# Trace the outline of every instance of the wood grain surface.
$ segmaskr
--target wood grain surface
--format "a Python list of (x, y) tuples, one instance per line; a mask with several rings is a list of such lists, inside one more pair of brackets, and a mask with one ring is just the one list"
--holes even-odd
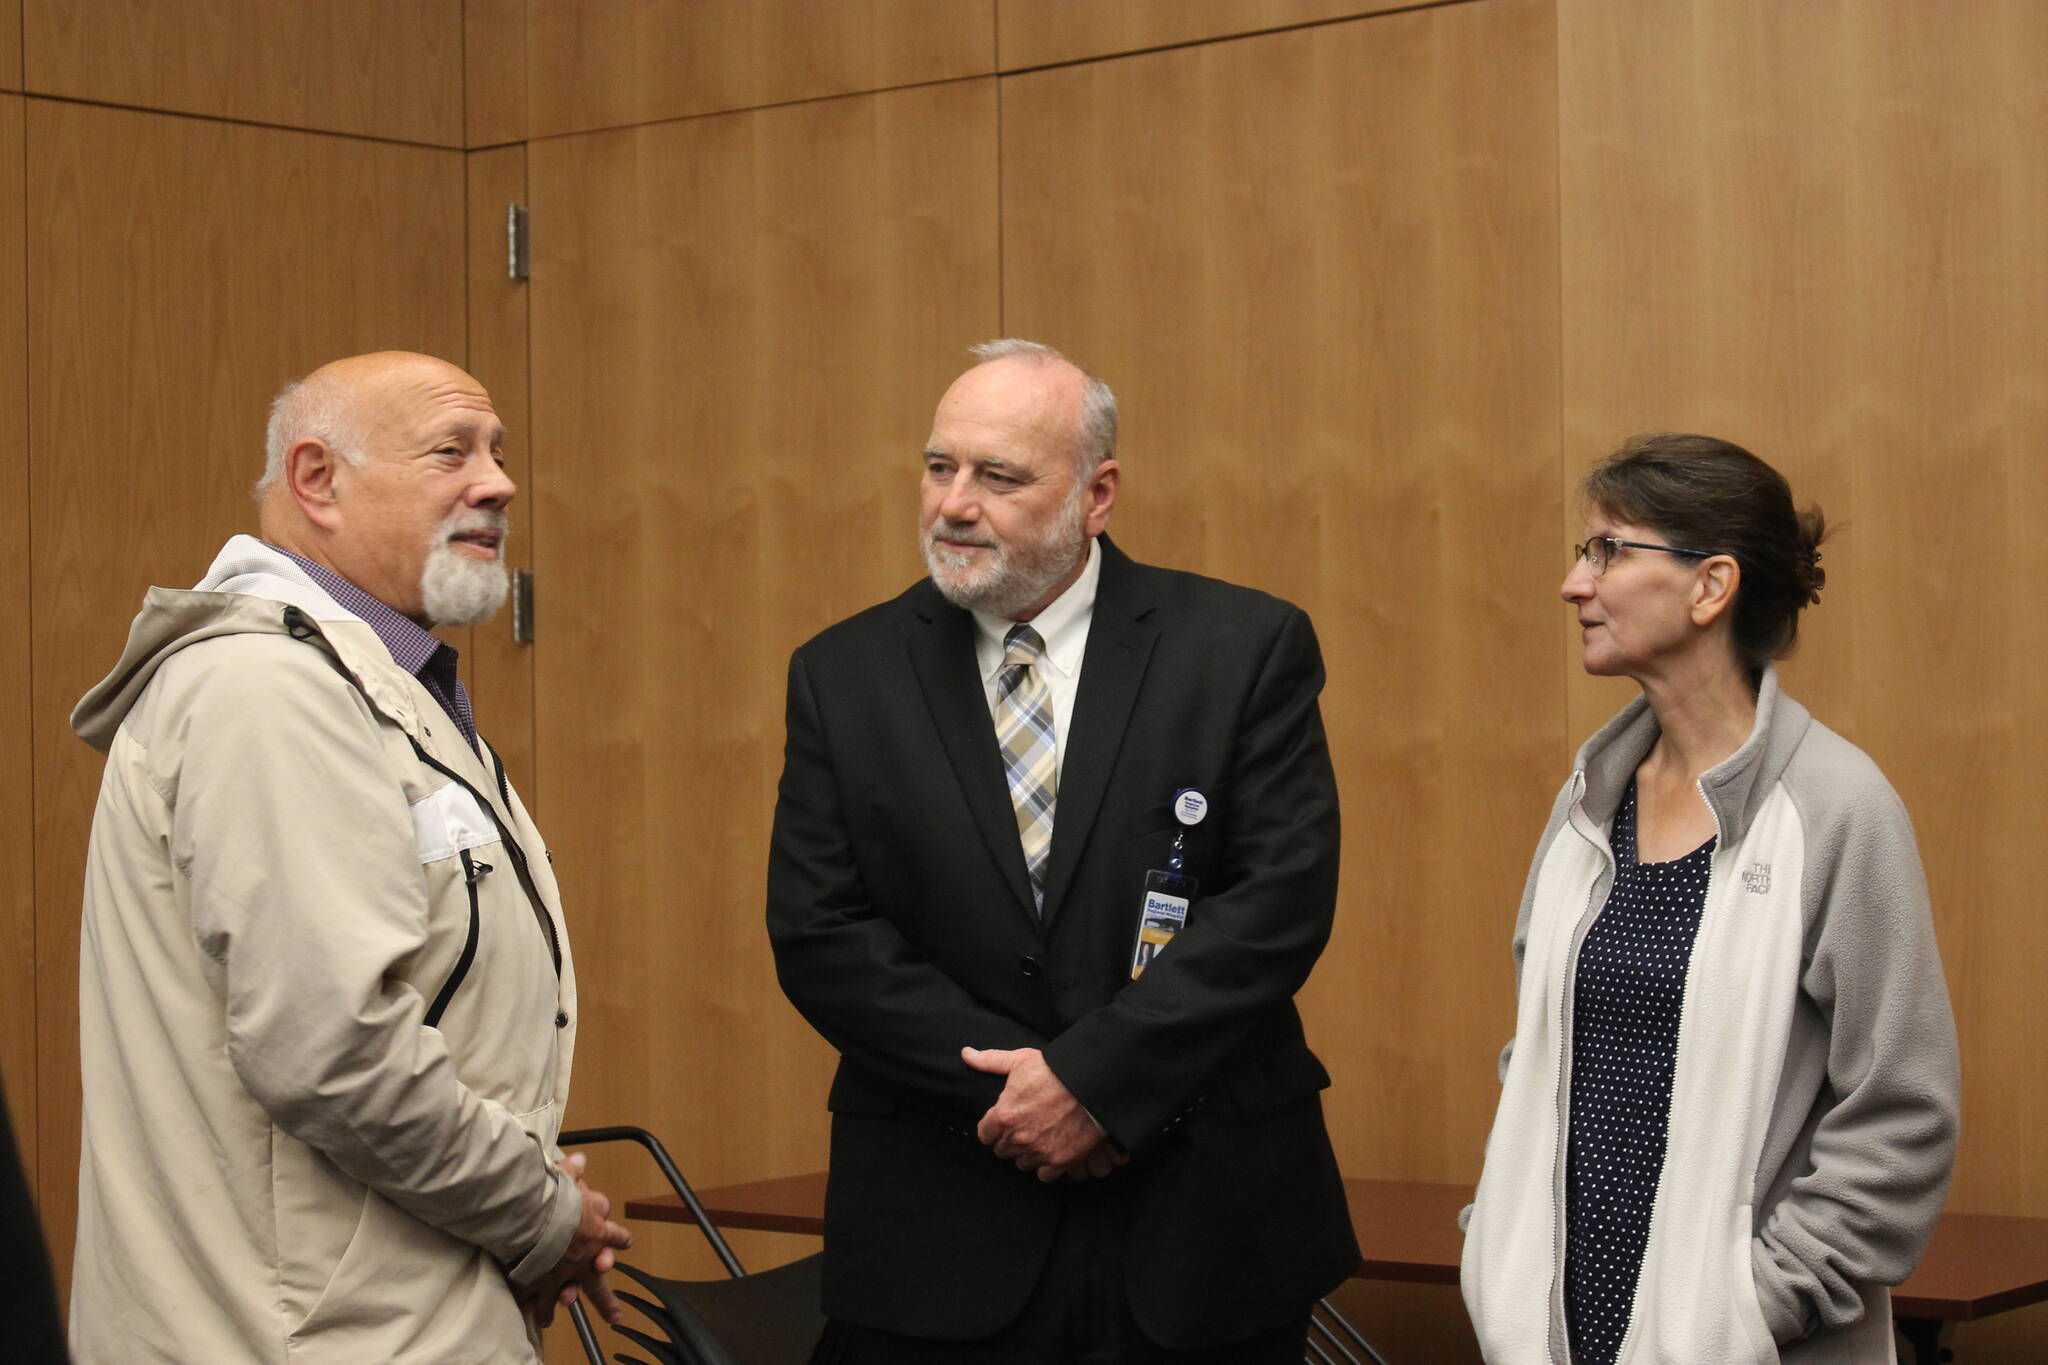
[(1007, 71), (1229, 37), (1412, 6), (1413, 0), (1114, 0), (997, 0), (998, 53), (1002, 70)]
[[(512, 531), (505, 553), (510, 569), (534, 569), (532, 440), (529, 395), (529, 281), (510, 278), (507, 266), (506, 208), (526, 201), (526, 146), (516, 145), (468, 154), (465, 161), (467, 214), (465, 261), (467, 270), (468, 370), (484, 384), (507, 431), (504, 468), (521, 490), (509, 511)], [(495, 617), (473, 629), (463, 658), (481, 732), (504, 761), (510, 777), (537, 821), (541, 807), (533, 761), (533, 674), (536, 645), (515, 643), (510, 604)]]
[[(0, 939), (16, 948), (0, 959), (0, 1085), (4, 1085), (23, 1161), (33, 1185), (37, 1164), (37, 1113), (34, 844), (27, 834), (34, 826), (30, 731), (30, 620), (25, 601), (31, 576), (26, 400), (27, 366), (25, 221), (22, 213), (0, 208), (0, 576), (9, 586), (11, 609), (0, 613), (0, 830), (7, 830), (0, 866)], [(25, 104), (19, 96), (0, 95), (0, 207), (23, 203)]]
[[(1786, 472), (1799, 499), (1819, 502), (1840, 530), (1824, 549), (1828, 584), (1783, 675), (1788, 689), (1879, 763), (1916, 819), (1965, 1055), (1965, 1133), (1950, 1208), (2048, 1216), (2048, 1091), (2038, 1083), (2038, 1039), (2048, 1032), (2048, 934), (2033, 873), (2039, 774), (2048, 761), (2038, 617), (2048, 570), (2039, 512), (2048, 502), (2048, 252), (2048, 10), (2019, 0), (1928, 6), (1778, 6), (1566, 0), (1560, 25), (1566, 463), (1570, 477), (1632, 430), (1698, 430), (1740, 441)], [(1572, 733), (1587, 735), (1628, 690), (1573, 681)]]
[(285, 126), (451, 146), (463, 145), (463, 0), (151, 0), (15, 0), (21, 7), (26, 88), (30, 93)]
[(465, 146), (476, 148), (514, 143), (528, 136), (528, 8), (526, 0), (463, 0), (463, 74)]
[(1558, 561), (1557, 317), (1551, 13), (1547, 4), (1506, 0), (1410, 13), (1004, 78), (1004, 327), (1070, 349), (1118, 389), (1124, 420), (1124, 491), (1111, 530), (1134, 555), (1262, 588), (1303, 605), (1317, 623), (1330, 679), (1322, 700), (1345, 808), (1344, 875), (1336, 934), (1303, 995), (1311, 1039), (1338, 1080), (1324, 1098), (1341, 1162), (1359, 1174), (1434, 1180), (1472, 1179), (1497, 1096), (1492, 1059), (1513, 1028), (1508, 940), (1526, 862), (1564, 763), (1562, 678), (1545, 597)]
[(822, 1164), (832, 1053), (781, 997), (763, 926), (763, 867), (783, 738), (783, 686), (790, 650), (824, 626), (898, 591), (921, 573), (913, 542), (919, 455), (937, 396), (964, 362), (963, 348), (998, 331), (995, 82), (985, 79), (534, 143), (528, 166), (536, 229), (533, 292), (533, 542), (543, 572), (544, 638), (535, 655), (536, 763), (575, 949), (583, 1008), (571, 1126), (635, 1122), (659, 1132), (698, 1181), (732, 1181)]
[(23, 86), (21, 8), (22, 0), (0, 0), (0, 91), (20, 91)]
[(532, 0), (529, 10), (531, 137), (548, 136), (987, 74), (995, 69), (993, 0), (700, 0)]

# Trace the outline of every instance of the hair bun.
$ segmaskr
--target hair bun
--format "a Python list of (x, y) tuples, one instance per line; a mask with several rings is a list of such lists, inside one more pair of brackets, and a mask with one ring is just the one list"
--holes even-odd
[(1826, 571), (1820, 567), (1821, 554), (1820, 545), (1827, 535), (1827, 527), (1821, 509), (1816, 505), (1810, 505), (1797, 515), (1799, 552), (1796, 562), (1796, 584), (1801, 593), (1800, 607), (1817, 604), (1826, 581)]

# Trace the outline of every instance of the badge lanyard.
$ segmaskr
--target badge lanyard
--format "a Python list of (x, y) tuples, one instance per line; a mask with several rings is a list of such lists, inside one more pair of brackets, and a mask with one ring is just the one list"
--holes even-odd
[(1130, 972), (1131, 979), (1137, 980), (1185, 926), (1189, 908), (1199, 889), (1199, 880), (1184, 871), (1186, 837), (1189, 829), (1203, 821), (1208, 811), (1208, 801), (1200, 792), (1190, 788), (1175, 792), (1172, 807), (1178, 825), (1165, 868), (1146, 871), (1134, 952)]

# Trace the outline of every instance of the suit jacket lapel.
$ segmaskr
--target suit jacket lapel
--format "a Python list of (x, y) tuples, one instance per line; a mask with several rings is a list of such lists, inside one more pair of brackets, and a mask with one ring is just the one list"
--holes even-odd
[[(1081, 678), (1060, 775), (1044, 906), (1044, 919), (1049, 925), (1057, 915), (1093, 829), (1157, 635), (1157, 627), (1150, 618), (1153, 606), (1137, 566), (1103, 536), (1103, 562), (1090, 624)], [(1132, 887), (1133, 905), (1141, 888)]]
[(969, 613), (944, 602), (928, 584), (915, 606), (917, 620), (909, 631), (908, 647), (929, 711), (951, 763), (969, 811), (1020, 910), (1032, 919), (1036, 916), (1015, 815), (985, 693), (976, 664), (973, 619)]

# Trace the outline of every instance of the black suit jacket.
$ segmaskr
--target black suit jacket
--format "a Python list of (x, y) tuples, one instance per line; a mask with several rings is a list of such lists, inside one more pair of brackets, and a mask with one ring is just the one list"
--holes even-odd
[[(1324, 676), (1312, 626), (1300, 609), (1256, 591), (1131, 562), (1107, 542), (1059, 786), (1042, 921), (1037, 917), (975, 655), (972, 616), (946, 603), (928, 581), (817, 636), (794, 653), (789, 678), (786, 750), (768, 872), (768, 919), (782, 987), (842, 1057), (829, 1099), (834, 1118), (826, 1236), (825, 1309), (840, 1320), (926, 1338), (968, 1339), (1000, 1329), (1020, 1311), (1039, 1273), (1070, 1186), (1040, 1183), (982, 1147), (972, 1129), (1001, 1092), (1001, 1079), (968, 1069), (958, 1049), (1034, 1047), (1133, 1160), (1120, 1172), (1130, 1304), (1149, 1337), (1175, 1350), (1221, 1345), (1296, 1317), (1355, 1268), (1359, 1259), (1319, 1104), (1328, 1076), (1307, 1046), (1293, 1000), (1330, 934), (1338, 871), (1339, 807), (1317, 700)], [(1187, 870), (1201, 881), (1186, 928), (1135, 983), (1128, 978), (1145, 871), (1165, 866), (1175, 829), (1170, 800), (1181, 787), (1202, 791), (1212, 809), (1187, 837)]]

